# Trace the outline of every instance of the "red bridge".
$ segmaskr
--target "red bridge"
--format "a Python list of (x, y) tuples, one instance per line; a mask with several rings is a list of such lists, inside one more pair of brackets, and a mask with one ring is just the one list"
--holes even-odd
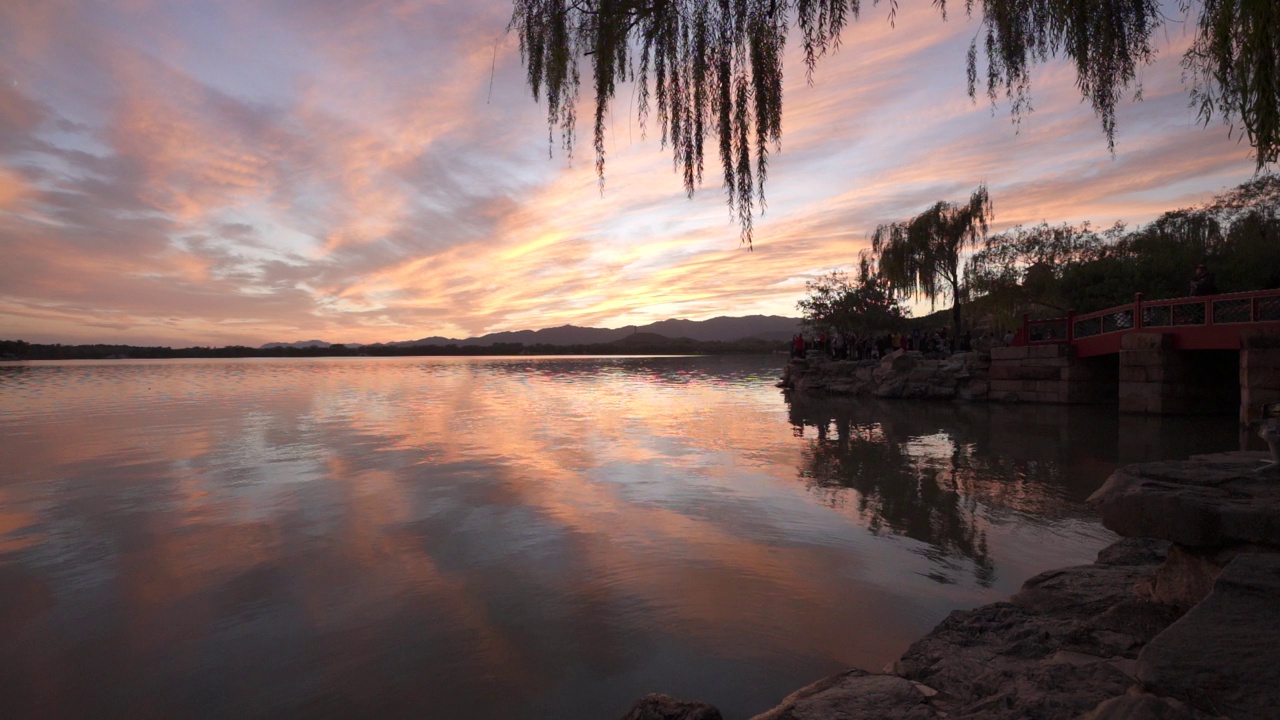
[(1147, 301), (1139, 293), (1132, 304), (1081, 315), (1032, 320), (1026, 316), (1012, 346), (991, 349), (990, 398), (1016, 402), (1101, 403), (1118, 401), (1120, 412), (1162, 414), (1225, 412), (1237, 406), (1243, 426), (1257, 419), (1261, 404), (1280, 400), (1280, 289)]
[(1014, 346), (1054, 344), (1070, 344), (1077, 358), (1120, 353), (1123, 335), (1136, 332), (1167, 334), (1171, 336), (1172, 348), (1178, 350), (1240, 350), (1242, 331), (1257, 328), (1280, 329), (1280, 289), (1259, 291), (1147, 301), (1138, 292), (1133, 303), (1082, 315), (1071, 312), (1064, 317), (1032, 320), (1024, 314), (1023, 325), (1014, 342)]

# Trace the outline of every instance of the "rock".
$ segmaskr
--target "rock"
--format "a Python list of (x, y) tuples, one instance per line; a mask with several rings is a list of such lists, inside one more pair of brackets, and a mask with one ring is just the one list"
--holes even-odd
[(956, 388), (952, 384), (951, 386), (940, 384), (931, 384), (926, 387), (925, 397), (929, 399), (940, 400), (949, 400), (954, 398), (957, 394)]
[(801, 393), (824, 393), (836, 395), (870, 395), (882, 398), (902, 398), (959, 401), (987, 400), (989, 390), (988, 377), (989, 357), (972, 353), (958, 354), (948, 358), (926, 358), (919, 352), (898, 350), (878, 360), (837, 361), (816, 357), (791, 360), (777, 386)]
[(1236, 718), (1275, 718), (1280, 711), (1280, 554), (1241, 553), (1223, 569), (1208, 596), (1173, 625), (1153, 639), (1138, 655), (1137, 675), (1146, 688), (1158, 694), (1184, 699), (1194, 707)]
[(937, 376), (938, 372), (936, 367), (930, 366), (933, 364), (927, 364), (914, 368), (906, 375), (909, 382), (914, 383), (926, 384)]
[(1165, 542), (1125, 538), (1099, 553), (1100, 564), (1047, 572), (1028, 580), (1012, 601), (954, 613), (908, 651), (893, 667), (896, 674), (939, 691), (929, 703), (952, 718), (1074, 718), (1095, 708), (1098, 703), (1125, 692), (1135, 681), (1134, 659), (1143, 644), (1179, 618), (1175, 608), (1139, 600), (1132, 593), (1133, 584), (1152, 573), (1164, 557)]
[(901, 397), (905, 399), (921, 399), (927, 396), (928, 388), (926, 384), (906, 382), (901, 390)]
[(903, 396), (906, 385), (905, 381), (901, 378), (891, 378), (889, 381), (880, 383), (873, 393), (876, 397), (883, 398), (898, 398)]
[(923, 684), (916, 682), (912, 682), (912, 685), (926, 698), (934, 697), (938, 695), (938, 691)]
[(1141, 598), (1174, 606), (1185, 612), (1208, 595), (1221, 569), (1239, 552), (1238, 547), (1227, 549), (1193, 549), (1174, 544), (1169, 550), (1167, 559), (1152, 576), (1138, 583), (1134, 591)]
[(1134, 682), (1131, 677), (1108, 659), (1060, 647), (1072, 636), (1073, 623), (1035, 614), (1002, 602), (973, 610), (954, 613), (923, 640), (913, 645), (894, 668), (906, 678), (936, 689), (940, 695), (930, 702), (953, 718), (1073, 718), (1093, 708), (1098, 702), (1123, 692)]
[(1141, 599), (1135, 596), (1121, 601), (1087, 622), (1081, 628), (1088, 633), (1087, 638), (1101, 647), (1114, 649), (1117, 655), (1125, 657), (1135, 657), (1137, 651), (1184, 614), (1182, 610), (1174, 606)]
[(1123, 538), (1099, 551), (1094, 563), (1104, 565), (1149, 565), (1161, 563), (1166, 559), (1170, 546), (1168, 541), (1151, 538)]
[(647, 694), (636, 702), (628, 713), (624, 716), (622, 720), (722, 720), (722, 715), (717, 708), (706, 703), (691, 701), (684, 701), (662, 694)]
[(832, 394), (843, 395), (850, 395), (857, 394), (857, 385), (852, 382), (834, 382), (828, 386), (827, 391)]
[(1151, 564), (1135, 565), (1100, 565), (1096, 564), (1048, 571), (1029, 579), (1011, 600), (1014, 605), (1038, 613), (1055, 613), (1066, 616), (1090, 617), (1099, 615), (1118, 603), (1134, 596), (1133, 588), (1140, 581), (1148, 577), (1155, 568)]
[(1147, 693), (1136, 692), (1110, 699), (1101, 703), (1093, 710), (1082, 716), (1079, 720), (1200, 720), (1208, 717), (1171, 698), (1158, 697)]
[(1266, 456), (1258, 451), (1194, 456), (1188, 461), (1143, 463), (1119, 468), (1086, 502), (1100, 514), (1105, 526), (1121, 535), (1132, 537), (1156, 537), (1187, 546), (1219, 546), (1244, 543), (1280, 545), (1280, 482), (1254, 472)]
[(914, 355), (902, 350), (897, 350), (881, 358), (877, 372), (891, 372), (895, 374), (904, 375), (908, 373), (917, 365), (918, 359), (918, 354)]
[(825, 679), (801, 689), (788, 696), (775, 708), (756, 716), (752, 720), (828, 720), (832, 718), (856, 718), (860, 720), (924, 720), (943, 717), (928, 704), (926, 694), (914, 683), (894, 675), (871, 674), (854, 669)]

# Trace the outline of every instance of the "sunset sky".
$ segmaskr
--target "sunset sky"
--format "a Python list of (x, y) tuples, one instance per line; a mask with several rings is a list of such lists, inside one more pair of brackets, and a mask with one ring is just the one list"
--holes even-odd
[(867, 5), (836, 56), (823, 60), (809, 87), (790, 43), (782, 151), (771, 160), (767, 215), (757, 219), (754, 252), (742, 248), (712, 165), (702, 191), (689, 201), (651, 122), (647, 140), (634, 118), (632, 86), (621, 87), (611, 113), (606, 190), (597, 189), (587, 124), (574, 159), (549, 149), (544, 109), (528, 93), (515, 37), (504, 33), (512, 9), (508, 1), (228, 0), (214, 3), (135, 0), (4, 0), (0, 10), (0, 340), (218, 346), (309, 339), (366, 343), (578, 324), (613, 328), (663, 319), (763, 313), (793, 315), (807, 278), (852, 263), (877, 224), (911, 216), (939, 199), (963, 200), (980, 181), (990, 185), (998, 228), (1044, 221), (1142, 224), (1164, 210), (1198, 203), (1253, 176), (1249, 149), (1217, 122), (1204, 129), (1189, 107), (1178, 61), (1192, 29), (1170, 24), (1156, 37), (1161, 59), (1143, 70), (1144, 100), (1121, 105), (1115, 156), (1065, 64), (1040, 68), (1032, 91), (1036, 111), (1015, 128), (1005, 106), (970, 101), (965, 90), (964, 52), (978, 25), (954, 11), (944, 23), (926, 2), (904, 3), (892, 29), (885, 8)]

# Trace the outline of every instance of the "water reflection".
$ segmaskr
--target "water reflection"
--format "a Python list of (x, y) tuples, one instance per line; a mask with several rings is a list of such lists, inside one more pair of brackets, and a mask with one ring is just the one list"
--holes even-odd
[(1100, 417), (931, 405), (783, 401), (773, 384), (780, 368), (774, 358), (350, 359), (59, 363), (0, 367), (0, 716), (274, 716), (619, 717), (636, 696), (654, 690), (711, 700), (736, 717), (758, 713), (801, 684), (851, 665), (877, 669), (953, 608), (999, 599), (1034, 571), (1088, 559), (1107, 538), (1078, 503), (1109, 472), (1118, 451)]
[[(924, 542), (919, 551), (939, 561), (957, 556), (971, 562), (974, 579), (985, 588), (992, 584), (995, 572), (981, 515), (980, 497), (973, 491), (973, 448), (962, 446), (946, 434), (923, 437), (902, 436), (880, 423), (855, 424), (849, 413), (838, 413), (834, 418), (813, 421), (818, 436), (810, 440), (799, 475), (823, 495), (824, 502), (834, 505), (852, 502), (872, 533), (888, 531)], [(930, 578), (939, 582), (954, 582), (940, 561)], [(794, 402), (792, 423), (803, 429), (806, 419), (796, 416)]]
[(965, 567), (979, 585), (990, 588), (998, 570), (987, 539), (992, 523), (1025, 522), (1040, 523), (1092, 517), (1081, 503), (1117, 463), (1221, 451), (1230, 447), (1231, 423), (1226, 420), (1115, 415), (1105, 409), (1055, 406), (991, 406), (827, 398), (788, 393), (789, 419), (795, 436), (807, 441), (798, 475), (824, 503), (837, 507), (852, 506), (871, 532), (899, 535), (922, 542), (916, 551), (936, 561), (928, 576), (939, 583), (953, 583)]

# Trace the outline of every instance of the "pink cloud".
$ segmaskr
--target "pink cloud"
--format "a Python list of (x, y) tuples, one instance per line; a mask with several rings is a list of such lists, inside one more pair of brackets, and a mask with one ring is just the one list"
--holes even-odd
[(1072, 68), (1053, 63), (1036, 71), (1036, 110), (1015, 130), (1000, 108), (968, 101), (961, 58), (975, 25), (956, 15), (944, 24), (928, 6), (903, 9), (893, 30), (873, 11), (850, 28), (840, 51), (822, 61), (809, 87), (797, 54), (789, 56), (783, 148), (772, 157), (768, 212), (757, 220), (755, 253), (740, 249), (713, 162), (695, 199), (688, 201), (652, 126), (642, 141), (626, 86), (610, 108), (607, 181), (600, 195), (588, 146), (549, 159), (543, 110), (529, 98), (512, 39), (502, 35), (511, 6), (503, 0), (481, 3), (137, 5), (10, 3), (0, 10), (0, 71), (21, 83), (0, 83), (0, 248), (10, 260), (0, 271), (0, 325), (67, 341), (265, 342), (286, 336), (362, 342), (577, 324), (616, 326), (676, 316), (793, 312), (807, 277), (853, 262), (877, 224), (910, 216), (940, 199), (961, 199), (981, 181), (993, 189), (999, 228), (1042, 221), (1144, 222), (1162, 211), (1195, 202), (1251, 176), (1248, 154), (1218, 127), (1200, 128), (1186, 108), (1176, 60), (1186, 38), (1174, 36), (1159, 63), (1144, 71), (1145, 103), (1122, 105), (1116, 156), (1109, 155), (1096, 118), (1078, 100)]

